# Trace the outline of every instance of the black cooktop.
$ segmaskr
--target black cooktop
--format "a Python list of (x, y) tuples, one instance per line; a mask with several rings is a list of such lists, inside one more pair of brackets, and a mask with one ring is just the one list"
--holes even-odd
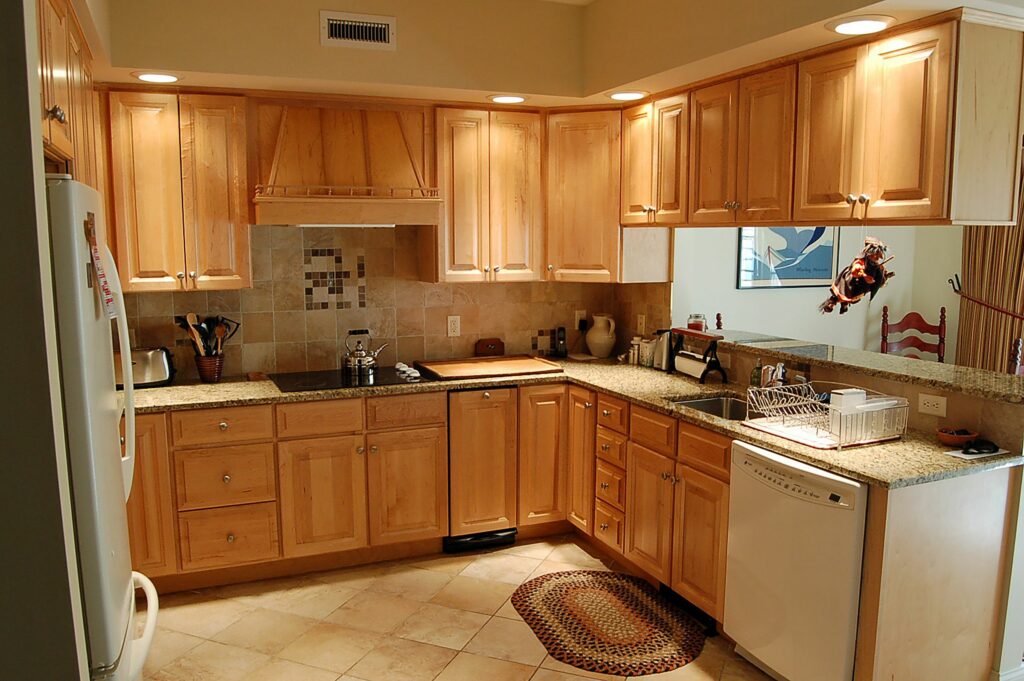
[(363, 374), (357, 375), (344, 370), (334, 370), (272, 374), (269, 377), (282, 392), (296, 392), (369, 386), (398, 385), (409, 383), (430, 382), (434, 379), (423, 377), (412, 379), (403, 376), (393, 367), (379, 367), (370, 375)]

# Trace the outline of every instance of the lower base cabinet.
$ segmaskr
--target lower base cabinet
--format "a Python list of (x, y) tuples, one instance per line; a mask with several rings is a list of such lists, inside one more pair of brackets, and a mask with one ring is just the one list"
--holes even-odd
[(675, 474), (677, 481), (675, 496), (673, 546), (671, 588), (720, 622), (723, 616), (729, 501), (729, 485), (684, 464), (677, 464)]
[(181, 550), (182, 570), (192, 570), (221, 567), (274, 559), (279, 556), (279, 537), (277, 519), (277, 504), (272, 502), (181, 512), (178, 519)]
[(178, 571), (177, 542), (175, 528), (176, 513), (171, 469), (166, 414), (138, 414), (135, 425), (136, 456), (132, 489), (126, 507), (132, 568), (150, 577), (155, 577), (174, 573)]
[(518, 476), (519, 488), (518, 511), (518, 526), (525, 526), (563, 520), (566, 516), (566, 503), (568, 467), (566, 425), (568, 413), (567, 390), (563, 384), (525, 386), (519, 389), (519, 453)]
[(569, 462), (568, 469), (567, 520), (586, 535), (593, 535), (595, 456), (596, 413), (594, 407), (597, 398), (594, 392), (573, 386), (568, 389), (568, 416), (567, 441)]
[(623, 512), (599, 500), (595, 502), (594, 521), (594, 539), (604, 544), (610, 548), (620, 553), (624, 552), (625, 518)]
[(625, 557), (660, 582), (668, 583), (671, 565), (672, 517), (675, 482), (675, 464), (673, 460), (630, 441), (627, 452), (625, 528)]
[(444, 536), (448, 529), (448, 446), (446, 430), (443, 426), (410, 430), (367, 434), (367, 459), (369, 534), (371, 546), (434, 538)]

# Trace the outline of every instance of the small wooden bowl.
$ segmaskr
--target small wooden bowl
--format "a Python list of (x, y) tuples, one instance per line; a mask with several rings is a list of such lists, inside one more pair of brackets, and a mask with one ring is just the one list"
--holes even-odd
[(971, 431), (967, 434), (959, 435), (943, 431), (943, 429), (937, 429), (936, 433), (939, 441), (944, 445), (952, 447), (961, 448), (966, 443), (977, 438), (979, 433)]

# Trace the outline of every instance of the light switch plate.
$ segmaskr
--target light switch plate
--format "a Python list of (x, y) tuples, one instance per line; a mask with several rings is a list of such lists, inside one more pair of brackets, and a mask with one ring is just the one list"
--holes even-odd
[(642, 336), (646, 334), (646, 314), (637, 314), (637, 333)]
[(447, 337), (459, 337), (461, 334), (461, 316), (452, 315), (447, 317)]

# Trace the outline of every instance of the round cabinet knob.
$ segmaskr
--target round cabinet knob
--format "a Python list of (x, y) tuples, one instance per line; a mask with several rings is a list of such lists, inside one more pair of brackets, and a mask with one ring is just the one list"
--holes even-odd
[(602, 411), (602, 415), (605, 417), (610, 417), (611, 415), (611, 411), (607, 409), (603, 409)]
[(600, 483), (600, 488), (603, 490), (607, 490), (610, 488), (610, 484), (605, 482), (601, 482), (603, 483)]
[(184, 280), (185, 276), (185, 273), (183, 272), (178, 272), (176, 275), (176, 277), (180, 280)]
[(488, 392), (484, 392), (482, 396), (484, 398), (482, 399), (488, 400), (491, 398), (491, 394)]
[(587, 409), (591, 409), (593, 406), (594, 405), (590, 402), (585, 402), (584, 404), (584, 408)]
[(225, 484), (229, 484), (231, 480), (231, 476), (228, 474), (224, 474), (226, 475), (223, 475), (222, 479)]
[(371, 454), (375, 454), (379, 452), (379, 449), (377, 445), (374, 445), (370, 446), (370, 452)]
[(867, 205), (871, 199), (870, 195), (866, 194), (861, 194), (857, 199), (858, 203)]
[(663, 480), (667, 480), (670, 478), (670, 474), (666, 472), (662, 472), (661, 475), (661, 479)]
[(120, 440), (120, 444), (123, 445), (126, 443), (125, 437), (123, 436), (122, 436), (118, 439)]
[(494, 272), (496, 273), (500, 272), (501, 268), (500, 266), (495, 266), (494, 268)]
[(188, 273), (190, 278), (194, 281), (197, 279), (197, 272), (195, 271), (191, 271)]
[(236, 537), (233, 533), (229, 533), (226, 537), (226, 541), (230, 544), (230, 543), (234, 543)]
[(548, 265), (547, 266), (547, 271), (553, 271), (554, 267), (554, 266), (550, 264)]
[(221, 431), (225, 431), (229, 429), (229, 424), (225, 421), (221, 421), (218, 425), (218, 426)]
[(734, 201), (733, 204), (733, 209), (738, 210), (742, 208), (742, 204), (738, 201)]
[(851, 193), (851, 194), (846, 195), (845, 200), (848, 205), (853, 205), (857, 202), (858, 198), (857, 196)]
[(485, 273), (489, 273), (490, 272), (490, 268), (489, 266), (485, 266), (483, 269), (483, 270)]
[(606, 443), (605, 443), (601, 445), (601, 450), (605, 452), (609, 452), (610, 450), (610, 445)]
[(599, 527), (603, 531), (607, 531), (609, 528), (609, 524), (607, 523), (601, 523)]
[(53, 119), (62, 124), (66, 122), (66, 114), (62, 108), (58, 105), (55, 105), (46, 111), (48, 117)]
[(364, 454), (365, 450), (365, 447), (361, 446), (357, 446), (356, 449), (356, 453), (360, 455)]

